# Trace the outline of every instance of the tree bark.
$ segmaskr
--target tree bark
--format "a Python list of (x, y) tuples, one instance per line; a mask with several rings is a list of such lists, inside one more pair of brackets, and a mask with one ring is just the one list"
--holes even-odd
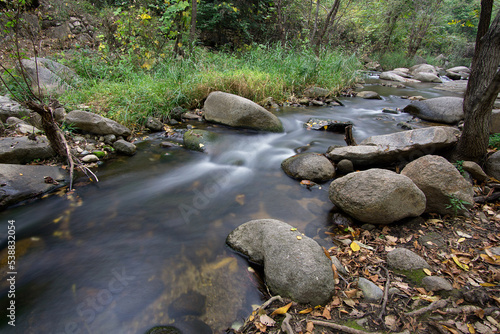
[(192, 0), (192, 8), (191, 17), (190, 36), (190, 40), (191, 44), (193, 43), (196, 37), (196, 30), (197, 10), (197, 0)]
[(340, 0), (335, 0), (335, 1), (331, 9), (328, 14), (323, 26), (321, 30), (317, 36), (315, 42), (316, 46), (315, 51), (316, 49), (316, 54), (319, 54), (319, 50), (324, 36), (325, 36), (326, 32), (335, 18), (338, 12), (340, 5)]
[[(464, 98), (463, 108), (465, 116), (465, 120), (463, 132), (458, 144), (456, 158), (462, 160), (468, 160), (480, 163), (484, 162), (487, 151), (489, 135), (489, 125), (493, 106), (495, 99), (500, 91), (500, 73), (497, 68), (500, 64), (500, 9), (487, 32), (480, 38), (472, 61), (471, 72)], [(482, 0), (482, 7), (491, 6), (484, 9), (491, 12), (492, 4), (490, 0)], [(480, 19), (485, 20), (489, 19), (481, 14)], [(481, 22), (479, 26), (485, 26)]]

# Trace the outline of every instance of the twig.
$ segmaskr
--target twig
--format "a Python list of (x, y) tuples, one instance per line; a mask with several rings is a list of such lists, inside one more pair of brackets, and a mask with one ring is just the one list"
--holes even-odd
[(289, 322), (292, 317), (291, 316), (289, 313), (286, 313), (285, 318), (282, 324), (281, 329), (287, 333), (290, 334), (295, 334)]
[(440, 300), (433, 302), (429, 305), (420, 309), (405, 313), (405, 315), (410, 316), (417, 316), (427, 312), (427, 311), (431, 311), (436, 309), (445, 307), (448, 303), (448, 300), (446, 299), (444, 300)]
[(327, 321), (311, 320), (311, 322), (315, 325), (317, 325), (332, 328), (346, 333), (353, 334), (382, 334), (379, 332), (368, 332), (361, 330), (353, 329), (353, 328), (341, 325), (331, 322)]
[(378, 319), (382, 321), (383, 318), (386, 312), (386, 308), (388, 300), (388, 292), (390, 285), (390, 277), (388, 269), (386, 267), (382, 266), (383, 270), (384, 269), (386, 276), (386, 281), (384, 289), (383, 301), (380, 312), (378, 316)]
[(271, 303), (277, 300), (282, 301), (283, 301), (282, 297), (278, 295), (279, 296), (274, 296), (272, 297), (264, 303), (258, 308), (263, 309), (264, 309), (268, 307)]

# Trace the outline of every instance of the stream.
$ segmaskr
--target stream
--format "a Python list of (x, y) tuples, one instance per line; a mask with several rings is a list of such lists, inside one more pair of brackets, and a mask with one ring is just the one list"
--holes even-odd
[(284, 174), (280, 167), (282, 160), (295, 154), (294, 149), (309, 145), (308, 152), (325, 153), (329, 145), (345, 145), (343, 134), (306, 130), (302, 125), (312, 117), (354, 122), (353, 134), (358, 143), (369, 136), (404, 131), (396, 124), (412, 119), (408, 114), (390, 114), (382, 112), (383, 108), (404, 108), (410, 101), (399, 96), (421, 95), (426, 98), (457, 95), (433, 89), (435, 84), (413, 84), (405, 88), (394, 88), (367, 83), (364, 90), (376, 90), (384, 100), (364, 100), (360, 98), (342, 98), (343, 107), (281, 108), (275, 113), (284, 124), (285, 134), (267, 134), (193, 122), (193, 126), (219, 132), (223, 139), (206, 154), (178, 148), (161, 148), (160, 143), (166, 139), (160, 134), (150, 135), (138, 144), (138, 153), (132, 157), (122, 157), (106, 162), (98, 168), (99, 183), (80, 185), (71, 197), (55, 195), (0, 212), (2, 252), (0, 292), (0, 303), (3, 311), (9, 306), (6, 255), (7, 221), (16, 220), (16, 280), (15, 285), (16, 327), (9, 326), (4, 317), (0, 324), (0, 333), (44, 333), (142, 334), (154, 326), (171, 324), (181, 329), (185, 334), (210, 332), (219, 333), (232, 326), (241, 325), (254, 306), (262, 304), (259, 277), (246, 260), (225, 245), (225, 238), (236, 227), (252, 219), (271, 218), (284, 221), (327, 248), (333, 246), (326, 232), (332, 226), (331, 203), (328, 199), (328, 183), (309, 190)]

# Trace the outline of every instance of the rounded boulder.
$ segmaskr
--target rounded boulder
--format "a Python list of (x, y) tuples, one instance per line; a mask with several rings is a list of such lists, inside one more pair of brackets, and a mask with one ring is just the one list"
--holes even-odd
[(351, 173), (341, 178), (335, 180), (330, 184), (329, 193), (329, 197), (333, 204), (339, 207), (354, 218), (366, 223), (377, 224), (388, 224), (402, 219), (408, 217), (415, 217), (420, 215), (424, 212), (426, 200), (423, 192), (407, 177), (388, 170), (374, 168), (364, 171)]
[(295, 179), (302, 180), (310, 180), (316, 182), (324, 182), (330, 180), (335, 177), (335, 168), (328, 158), (321, 154), (315, 153), (302, 153), (288, 158), (282, 162), (281, 167), (287, 175)]

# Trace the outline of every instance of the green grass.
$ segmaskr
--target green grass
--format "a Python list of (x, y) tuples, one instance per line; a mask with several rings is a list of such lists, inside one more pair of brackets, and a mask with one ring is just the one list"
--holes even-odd
[(407, 58), (405, 51), (392, 51), (394, 52), (376, 53), (369, 56), (380, 64), (384, 71), (388, 71), (397, 68), (408, 68), (415, 65), (415, 60)]
[(490, 135), (489, 140), (489, 146), (493, 148), (500, 149), (500, 133), (498, 133)]
[(139, 69), (126, 60), (118, 62), (107, 62), (96, 55), (85, 51), (70, 57), (66, 64), (75, 69), (83, 79), (83, 83), (76, 89), (64, 94), (60, 99), (70, 109), (76, 109), (81, 103), (90, 106), (92, 111), (126, 124), (130, 126), (141, 123), (148, 116), (167, 117), (171, 109), (177, 106), (188, 108), (202, 107), (202, 102), (210, 92), (218, 90), (240, 95), (257, 102), (271, 96), (278, 101), (284, 101), (293, 95), (300, 95), (305, 88), (317, 85), (336, 93), (353, 83), (361, 66), (355, 55), (346, 55), (339, 52), (325, 52), (317, 58), (313, 52), (291, 50), (277, 46), (273, 47), (255, 47), (251, 50), (239, 53), (210, 52), (198, 47), (192, 56), (183, 59), (165, 58), (157, 60), (150, 70)]

